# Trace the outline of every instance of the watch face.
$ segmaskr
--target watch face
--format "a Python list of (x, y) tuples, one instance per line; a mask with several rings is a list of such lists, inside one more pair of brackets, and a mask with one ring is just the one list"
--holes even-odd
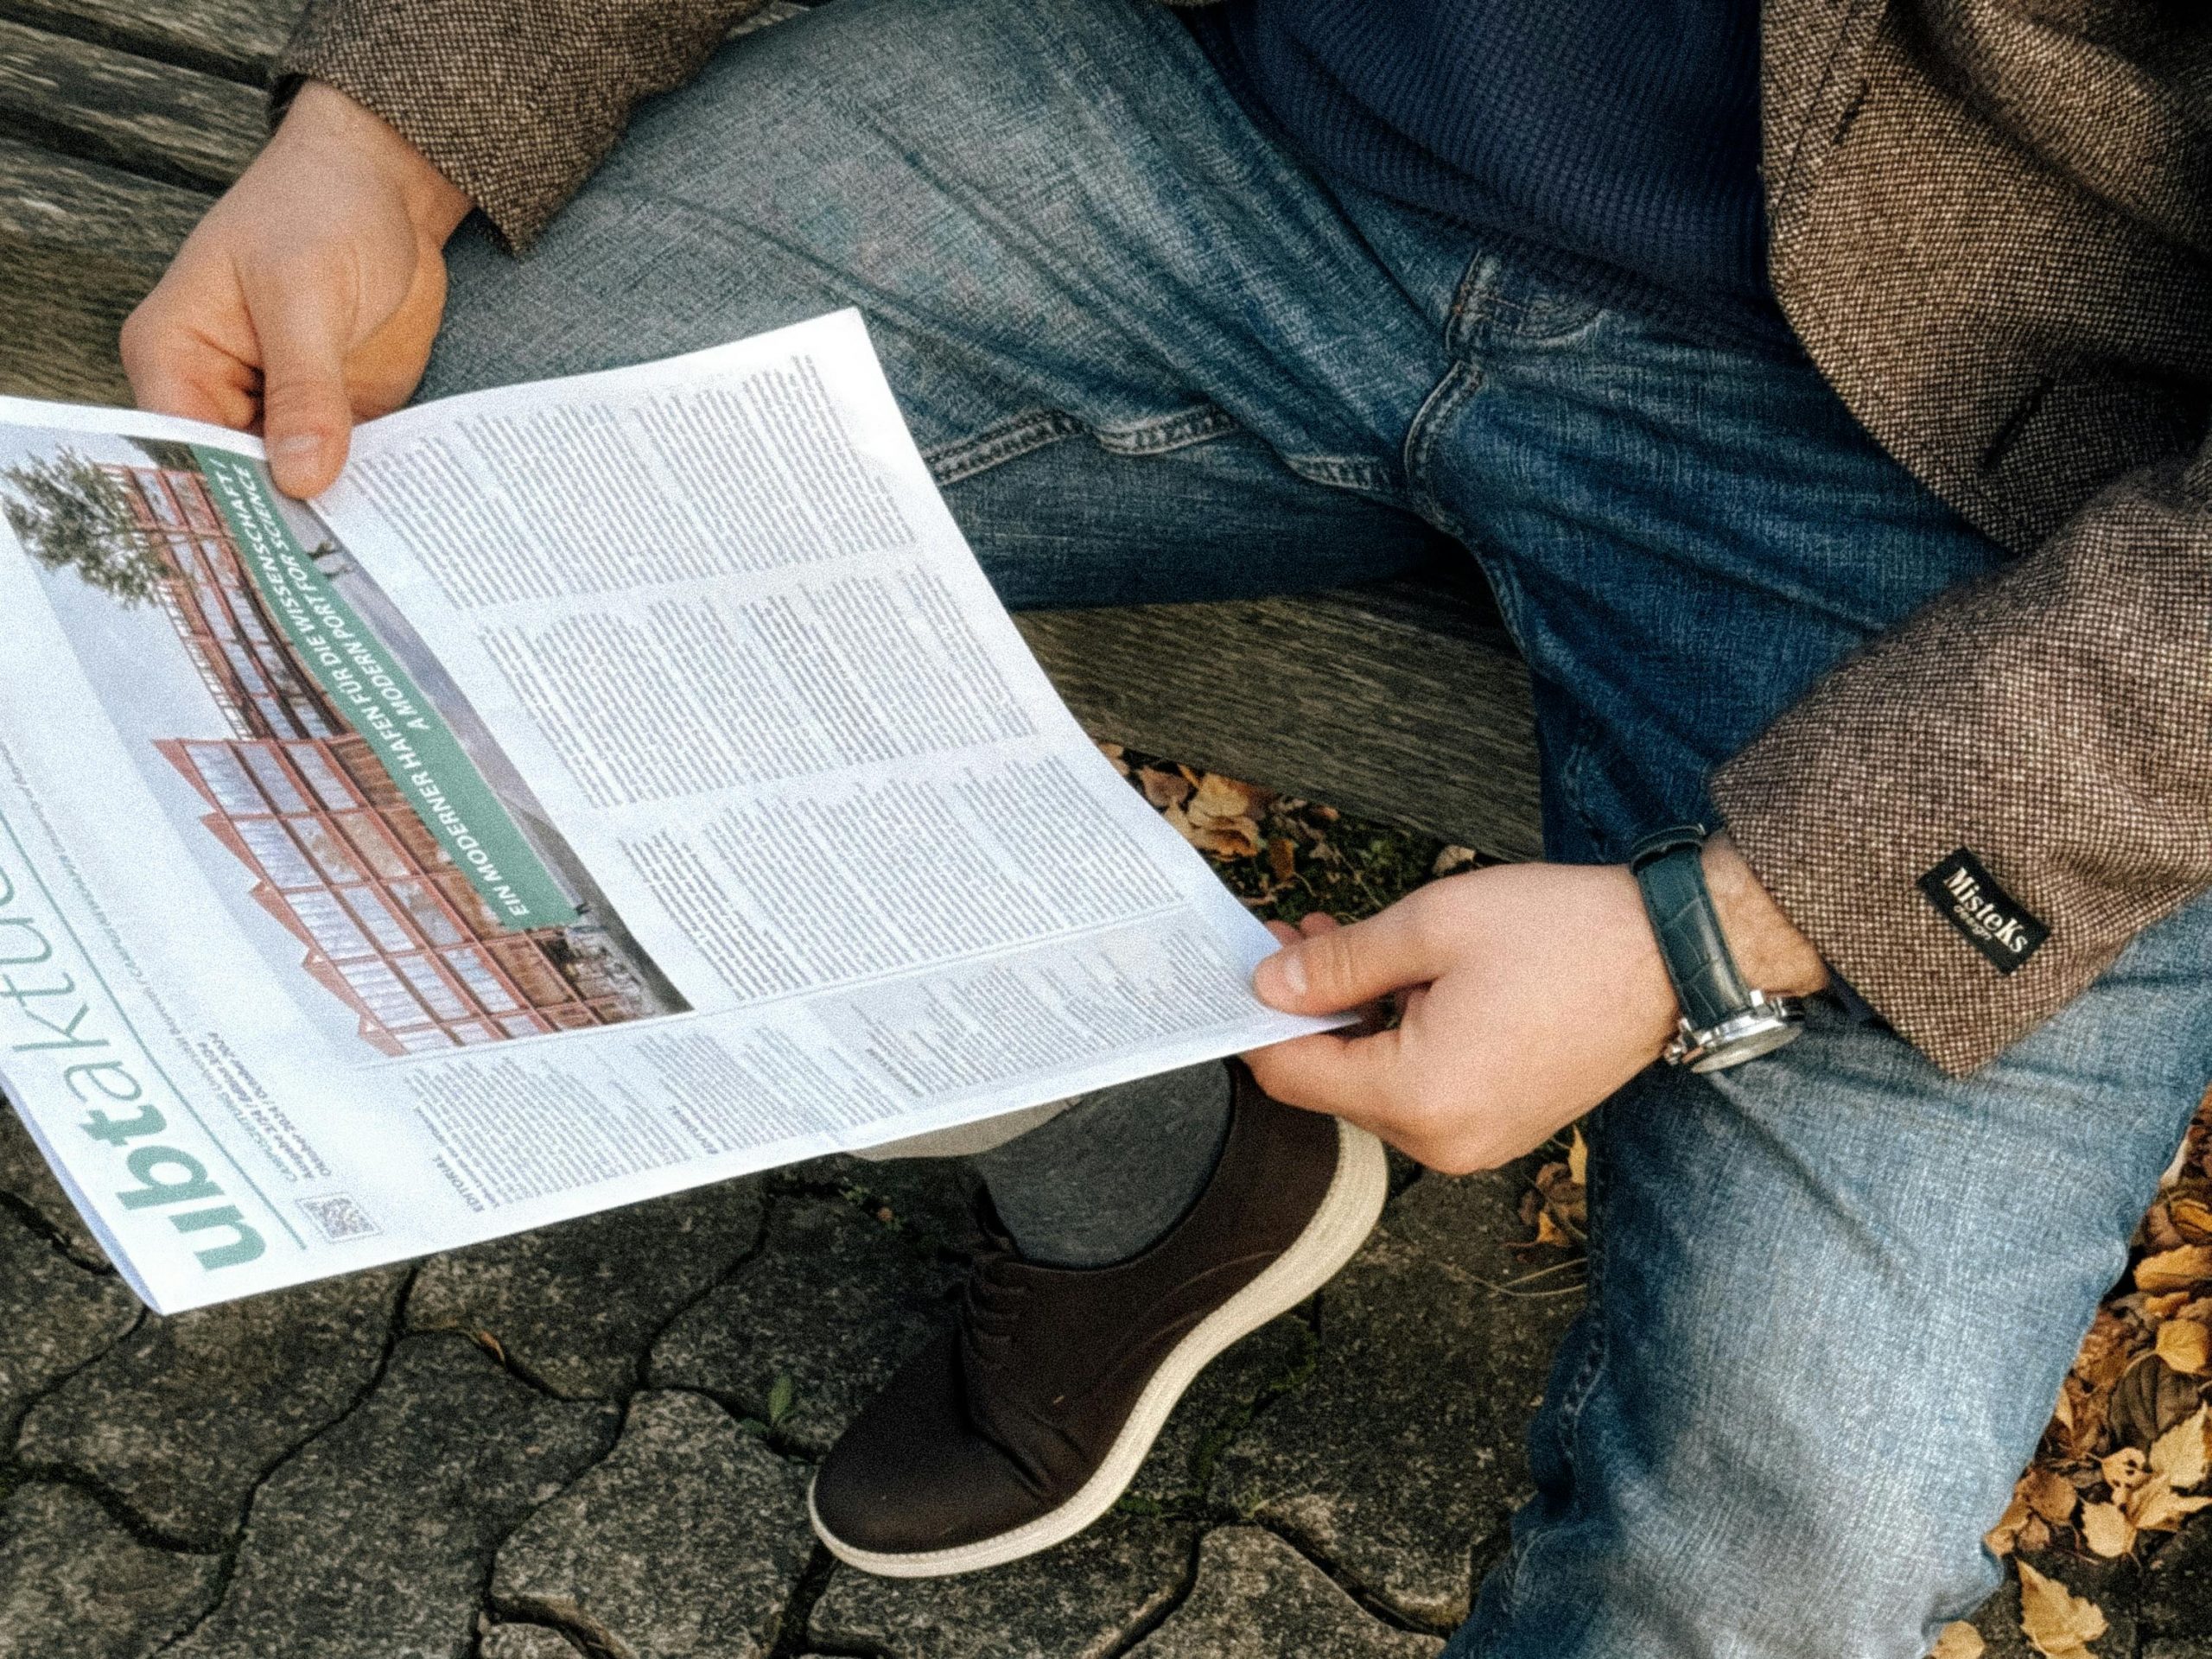
[(1691, 1063), (1690, 1070), (1700, 1072), (1726, 1070), (1774, 1052), (1798, 1038), (1804, 1027), (1797, 1020), (1778, 1017), (1771, 1022), (1721, 1041)]

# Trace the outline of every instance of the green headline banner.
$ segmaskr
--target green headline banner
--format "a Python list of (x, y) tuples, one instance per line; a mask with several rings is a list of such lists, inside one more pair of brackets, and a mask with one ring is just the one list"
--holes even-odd
[(299, 661), (372, 749), (417, 816), (504, 922), (516, 929), (570, 925), (579, 916), (444, 721), (385, 645), (315, 566), (278, 514), (260, 465), (234, 454), (194, 445), (194, 453), (238, 541), (248, 572)]

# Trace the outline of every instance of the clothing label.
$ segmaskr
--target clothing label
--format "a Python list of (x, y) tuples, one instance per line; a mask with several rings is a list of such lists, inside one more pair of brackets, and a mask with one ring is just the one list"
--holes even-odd
[(1970, 851), (1961, 847), (1921, 877), (1917, 884), (1940, 913), (2002, 974), (2010, 974), (2027, 961), (2049, 937), (2050, 929), (2006, 893)]

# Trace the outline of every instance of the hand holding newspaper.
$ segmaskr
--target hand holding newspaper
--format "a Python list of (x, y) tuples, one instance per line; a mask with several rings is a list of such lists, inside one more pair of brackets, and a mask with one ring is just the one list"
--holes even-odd
[(169, 1313), (488, 1238), (810, 1156), (899, 1140), (1324, 1028), (1258, 1004), (1247, 981), (1273, 941), (1095, 751), (1027, 652), (937, 493), (853, 312), (683, 358), (428, 404), (359, 428), (347, 476), (309, 509), (274, 492), (253, 438), (168, 417), (0, 398), (0, 604), (10, 652), (0, 677), (0, 1083), (121, 1273), (156, 1310)]

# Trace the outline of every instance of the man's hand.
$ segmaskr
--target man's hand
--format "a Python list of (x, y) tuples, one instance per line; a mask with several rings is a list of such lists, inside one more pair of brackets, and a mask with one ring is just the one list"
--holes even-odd
[[(1287, 947), (1259, 965), (1254, 985), (1262, 1001), (1286, 1012), (1319, 1014), (1367, 1007), (1396, 993), (1402, 1017), (1396, 1027), (1352, 1034), (1325, 1033), (1273, 1046), (1245, 1056), (1267, 1092), (1293, 1105), (1334, 1113), (1370, 1128), (1423, 1164), (1451, 1174), (1497, 1166), (1531, 1149), (1608, 1096), (1658, 1057), (1676, 1027), (1677, 1006), (1634, 879), (1625, 868), (1524, 864), (1490, 868), (1433, 883), (1370, 919), (1341, 928), (1327, 917), (1308, 917), (1302, 933), (1272, 924)], [(1771, 991), (1808, 995), (1827, 982), (1819, 954), (1780, 911), (1724, 836), (1707, 843), (1705, 868), (1730, 945), (1750, 982)]]
[(468, 211), (468, 199), (382, 119), (330, 86), (304, 84), (272, 140), (189, 236), (161, 282), (124, 323), (122, 359), (140, 407), (264, 433), (277, 485), (302, 498), (327, 488), (341, 470), (353, 423), (399, 408), (422, 378), (446, 297), (442, 245)]

